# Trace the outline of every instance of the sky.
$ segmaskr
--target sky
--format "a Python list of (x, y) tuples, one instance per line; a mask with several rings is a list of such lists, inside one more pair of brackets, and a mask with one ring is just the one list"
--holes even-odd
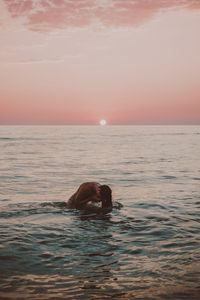
[(100, 120), (105, 119), (109, 125), (135, 125), (160, 124), (185, 125), (200, 124), (200, 0), (20, 0), (0, 0), (0, 125), (98, 125)]

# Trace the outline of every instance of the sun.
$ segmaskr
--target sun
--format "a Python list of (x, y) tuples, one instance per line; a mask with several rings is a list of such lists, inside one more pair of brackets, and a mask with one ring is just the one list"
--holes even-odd
[(102, 120), (99, 122), (101, 126), (105, 126), (107, 122), (105, 121), (107, 120)]

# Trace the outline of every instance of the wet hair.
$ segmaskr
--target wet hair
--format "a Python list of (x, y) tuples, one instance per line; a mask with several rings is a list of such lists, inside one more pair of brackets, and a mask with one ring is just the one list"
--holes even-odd
[(105, 208), (112, 207), (112, 191), (110, 187), (106, 185), (101, 185), (100, 188), (100, 194), (102, 202), (102, 208)]

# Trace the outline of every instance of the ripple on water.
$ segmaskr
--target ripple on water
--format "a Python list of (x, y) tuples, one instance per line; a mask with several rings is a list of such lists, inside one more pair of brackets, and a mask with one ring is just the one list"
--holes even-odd
[(150, 202), (152, 203), (144, 202), (138, 202), (133, 206), (136, 207), (142, 207), (146, 209), (157, 208), (165, 210), (167, 209), (167, 207), (163, 205), (156, 203), (154, 203)]
[[(78, 127), (33, 127), (1, 128), (2, 133), (0, 139), (3, 146), (1, 150), (1, 169), (0, 250), (0, 286), (2, 299), (110, 299), (199, 299), (200, 257), (199, 250), (200, 246), (199, 179), (198, 155), (197, 150), (199, 146), (199, 128), (185, 127), (107, 127), (105, 131), (92, 127)], [(90, 179), (112, 184), (114, 198), (124, 205), (114, 204), (113, 212), (107, 215), (101, 215), (67, 209), (63, 200), (70, 196), (80, 183)], [(87, 169), (85, 162), (89, 162)]]
[(161, 177), (164, 179), (176, 179), (178, 177), (170, 175), (169, 175), (165, 175)]

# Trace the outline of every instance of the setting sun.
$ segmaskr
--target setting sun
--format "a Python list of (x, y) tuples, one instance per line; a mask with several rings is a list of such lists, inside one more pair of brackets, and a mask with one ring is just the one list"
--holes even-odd
[(101, 120), (100, 123), (101, 126), (107, 125), (105, 124), (107, 123), (106, 120)]

